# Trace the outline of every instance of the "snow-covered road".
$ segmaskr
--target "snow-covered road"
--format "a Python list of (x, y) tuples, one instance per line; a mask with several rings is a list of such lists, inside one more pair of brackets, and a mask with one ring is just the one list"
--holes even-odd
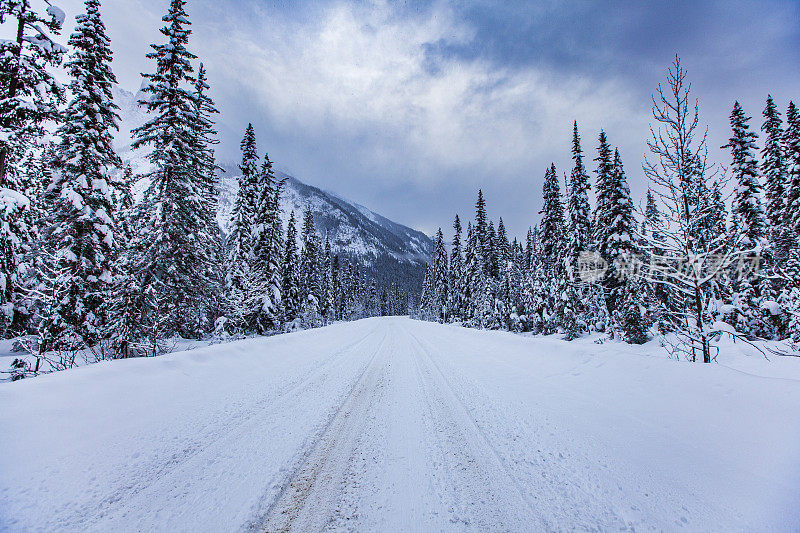
[(623, 344), (522, 337), (506, 333), (476, 331), (393, 317), (335, 325), (311, 331), (208, 347), (156, 358), (108, 362), (0, 386), (0, 530), (142, 531), (318, 531), (322, 530), (391, 531), (682, 530), (798, 531), (800, 519), (800, 360), (761, 361), (742, 367), (680, 363)]

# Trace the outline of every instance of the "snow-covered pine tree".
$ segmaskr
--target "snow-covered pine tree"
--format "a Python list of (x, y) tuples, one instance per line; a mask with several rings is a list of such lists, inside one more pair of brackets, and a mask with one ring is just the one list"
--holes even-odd
[(648, 292), (636, 277), (630, 277), (625, 280), (623, 293), (616, 320), (622, 332), (622, 336), (625, 342), (633, 344), (642, 344), (649, 339), (648, 331), (652, 322), (647, 299)]
[(785, 237), (785, 248), (788, 252), (788, 257), (784, 267), (777, 270), (784, 283), (780, 299), (780, 304), (788, 318), (785, 333), (796, 342), (800, 342), (800, 114), (794, 102), (790, 102), (786, 114), (785, 148), (787, 164), (786, 203), (783, 223), (784, 227), (782, 232)]
[(44, 132), (43, 127), (47, 121), (57, 120), (58, 106), (63, 100), (63, 89), (49, 69), (59, 66), (66, 49), (54, 41), (52, 36), (60, 33), (64, 20), (64, 12), (56, 6), (48, 5), (45, 15), (32, 6), (30, 0), (5, 0), (0, 3), (0, 23), (5, 24), (9, 19), (15, 39), (0, 40), (0, 187), (7, 187), (14, 184), (6, 181), (16, 173), (16, 166), (25, 156), (25, 147), (32, 137), (40, 137)]
[(289, 323), (293, 321), (298, 317), (301, 308), (300, 295), (300, 287), (299, 260), (297, 252), (297, 235), (294, 211), (292, 211), (289, 218), (285, 245), (285, 249), (282, 268), (282, 295), (283, 321)]
[(240, 146), (242, 153), (242, 160), (239, 166), (241, 173), (238, 182), (239, 186), (232, 213), (232, 228), (227, 240), (227, 246), (229, 250), (229, 261), (230, 267), (241, 261), (249, 261), (252, 250), (252, 224), (255, 214), (258, 197), (257, 183), (258, 177), (258, 159), (255, 134), (252, 124), (248, 124)]
[(184, 10), (185, 0), (171, 0), (168, 12), (162, 19), (166, 24), (160, 31), (167, 39), (167, 43), (150, 45), (154, 50), (146, 55), (156, 63), (155, 73), (143, 75), (148, 82), (142, 90), (149, 98), (140, 102), (152, 117), (143, 125), (133, 131), (133, 149), (150, 145), (152, 151), (148, 157), (154, 169), (145, 176), (151, 180), (140, 206), (142, 229), (134, 240), (133, 274), (140, 277), (142, 286), (152, 296), (140, 303), (145, 307), (144, 320), (151, 325), (159, 324), (159, 334), (178, 333), (185, 336), (197, 337), (207, 325), (197, 323), (198, 310), (204, 309), (213, 284), (209, 277), (213, 251), (206, 221), (213, 217), (207, 211), (210, 207), (205, 200), (203, 169), (195, 167), (197, 158), (196, 102), (194, 93), (191, 61), (197, 57), (186, 49), (190, 33), (188, 16)]
[(28, 252), (36, 236), (36, 230), (32, 227), (31, 200), (24, 193), (24, 186), (20, 185), (21, 164), (27, 154), (41, 138), (46, 124), (58, 119), (58, 106), (63, 100), (63, 89), (49, 69), (59, 66), (66, 49), (54, 41), (51, 36), (59, 34), (64, 21), (64, 11), (49, 4), (44, 14), (32, 6), (30, 0), (5, 0), (0, 3), (0, 24), (11, 23), (14, 39), (0, 39), (0, 336), (5, 337), (10, 326), (17, 333), (22, 333), (26, 326), (17, 312), (20, 276), (27, 277), (24, 266), (19, 265), (23, 254)]
[(450, 262), (450, 275), (449, 284), (450, 288), (448, 308), (448, 313), (452, 319), (460, 320), (462, 316), (463, 306), (463, 283), (464, 285), (463, 258), (461, 240), (462, 227), (458, 215), (456, 215), (453, 223), (454, 234), (451, 251)]
[(464, 256), (465, 258), (463, 292), (463, 304), (464, 302), (463, 317), (465, 320), (470, 321), (475, 317), (475, 312), (484, 282), (484, 278), (482, 258), (480, 251), (480, 246), (476, 232), (471, 222), (468, 222), (466, 243)]
[(335, 312), (333, 279), (332, 274), (332, 252), (328, 233), (326, 233), (323, 256), (322, 257), (321, 268), (322, 314), (325, 319), (326, 323), (335, 320)]
[[(730, 148), (732, 156), (731, 173), (735, 183), (733, 207), (732, 209), (738, 234), (732, 236), (741, 251), (757, 250), (748, 253), (745, 260), (759, 252), (765, 242), (765, 219), (760, 197), (761, 191), (759, 180), (758, 165), (754, 155), (757, 134), (749, 130), (749, 119), (737, 100), (730, 115), (732, 135), (728, 143), (721, 148)], [(734, 303), (738, 311), (736, 326), (738, 330), (749, 335), (764, 335), (764, 323), (760, 316), (758, 281), (755, 277), (755, 273), (750, 273), (747, 278), (734, 279), (733, 286), (735, 290)]]
[(112, 131), (117, 129), (117, 106), (113, 103), (111, 89), (116, 80), (110, 66), (112, 53), (99, 10), (100, 0), (85, 0), (86, 13), (76, 16), (77, 25), (69, 40), (73, 53), (67, 64), (71, 78), (70, 87), (72, 98), (63, 115), (63, 122), (56, 132), (61, 140), (54, 163), (56, 169), (48, 195), (54, 199), (44, 237), (48, 243), (47, 247), (53, 255), (53, 269), (46, 314), (40, 326), (40, 352), (55, 349), (75, 350), (95, 344), (104, 334), (107, 326), (106, 310), (103, 304), (108, 300), (113, 280), (112, 265), (118, 246), (117, 224), (114, 219), (114, 191), (120, 186), (112, 177), (111, 171), (121, 166), (121, 161), (114, 150)]
[(614, 192), (613, 179), (613, 167), (612, 152), (605, 133), (601, 130), (598, 140), (598, 156), (593, 160), (597, 162), (596, 179), (596, 202), (594, 216), (594, 240), (600, 254), (610, 265), (615, 258), (607, 256), (600, 245), (600, 232), (605, 232), (606, 226), (610, 226), (612, 222), (612, 207), (613, 203), (612, 196)]
[(497, 280), (499, 277), (499, 265), (497, 245), (497, 234), (495, 230), (493, 220), (488, 222), (486, 242), (484, 250), (485, 256), (488, 266), (488, 274), (493, 280)]
[(577, 268), (577, 262), (579, 254), (590, 249), (591, 237), (590, 209), (588, 196), (588, 192), (590, 188), (589, 179), (584, 166), (583, 157), (576, 120), (573, 126), (572, 155), (574, 163), (569, 182), (567, 203), (569, 216), (568, 244), (567, 257), (569, 261), (569, 273), (571, 280), (575, 276)]
[(475, 224), (473, 229), (476, 239), (476, 244), (475, 253), (479, 256), (484, 273), (488, 275), (491, 266), (486, 253), (487, 248), (488, 228), (486, 206), (483, 194), (481, 189), (478, 190), (478, 198), (475, 207), (476, 213)]
[(433, 319), (447, 321), (447, 302), (449, 291), (449, 287), (448, 258), (442, 230), (439, 228), (436, 235), (434, 246), (434, 253), (432, 271), (432, 287), (433, 293), (430, 298), (433, 315)]
[(545, 283), (543, 287), (543, 302), (544, 330), (549, 333), (556, 332), (563, 324), (565, 305), (567, 300), (566, 285), (566, 274), (563, 262), (565, 250), (565, 226), (563, 202), (561, 196), (559, 178), (553, 163), (545, 173), (543, 188), (543, 207), (541, 212), (542, 216), (539, 227), (540, 247), (540, 256), (542, 269), (539, 275), (544, 277)]
[(783, 224), (787, 241), (786, 245), (787, 249), (792, 249), (800, 246), (800, 113), (794, 102), (790, 102), (787, 110), (786, 119), (787, 125), (785, 135), (785, 144), (787, 167), (786, 203)]
[(305, 327), (318, 327), (322, 322), (320, 303), (321, 292), (320, 279), (320, 244), (314, 224), (313, 214), (310, 207), (305, 210), (302, 232), (303, 247), (301, 257), (301, 280), (302, 314)]
[(560, 189), (559, 179), (554, 164), (550, 165), (544, 176), (542, 217), (539, 226), (539, 233), (541, 240), (541, 257), (549, 272), (554, 273), (560, 269), (564, 251), (564, 212)]
[(741, 247), (750, 248), (757, 246), (764, 237), (765, 228), (764, 215), (760, 197), (761, 189), (757, 162), (754, 155), (756, 148), (755, 142), (757, 134), (749, 130), (749, 123), (750, 117), (745, 116), (744, 111), (737, 100), (730, 115), (732, 135), (727, 144), (721, 148), (730, 148), (732, 156), (731, 173), (736, 183), (733, 210), (735, 214), (741, 239)]
[(255, 310), (257, 327), (260, 333), (277, 328), (280, 321), (281, 280), (280, 269), (280, 246), (278, 240), (279, 236), (275, 222), (279, 217), (279, 203), (275, 198), (279, 186), (272, 169), (272, 163), (265, 153), (262, 166), (255, 180), (256, 203), (252, 225), (252, 251), (253, 269), (263, 282), (263, 292), (257, 302), (258, 306)]
[(765, 108), (763, 112), (764, 120), (761, 129), (764, 134), (764, 146), (762, 150), (761, 172), (764, 177), (766, 200), (766, 217), (769, 223), (768, 236), (777, 261), (784, 259), (788, 251), (783, 246), (785, 238), (780, 234), (783, 227), (785, 208), (785, 190), (787, 178), (786, 160), (784, 146), (784, 132), (782, 126), (781, 114), (777, 109), (772, 97), (768, 95)]

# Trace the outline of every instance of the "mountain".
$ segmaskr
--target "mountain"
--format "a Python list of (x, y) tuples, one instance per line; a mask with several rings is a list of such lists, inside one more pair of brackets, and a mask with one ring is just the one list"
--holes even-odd
[[(421, 284), (426, 264), (432, 253), (433, 241), (423, 233), (388, 219), (363, 206), (335, 194), (304, 183), (295, 177), (278, 171), (277, 178), (286, 180), (281, 202), (284, 228), (292, 210), (300, 225), (305, 208), (310, 207), (314, 216), (316, 229), (323, 239), (328, 235), (333, 251), (365, 265), (382, 286), (396, 281), (404, 286), (417, 289)], [(134, 172), (142, 173), (148, 170), (149, 163), (143, 150), (130, 150), (130, 131), (144, 123), (148, 115), (137, 102), (145, 96), (140, 92), (135, 94), (116, 87), (114, 91), (114, 101), (119, 107), (119, 131), (115, 138), (116, 147), (121, 157), (132, 165)], [(217, 219), (223, 232), (228, 233), (232, 209), (238, 188), (239, 167), (232, 163), (222, 163), (219, 204)], [(138, 183), (134, 193), (140, 194), (147, 183)]]

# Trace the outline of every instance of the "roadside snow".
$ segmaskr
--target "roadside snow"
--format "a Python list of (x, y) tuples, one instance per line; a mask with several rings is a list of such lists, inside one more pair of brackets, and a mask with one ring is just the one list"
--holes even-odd
[(422, 531), (629, 530), (796, 531), (800, 526), (800, 423), (800, 359), (753, 356), (745, 346), (730, 344), (720, 364), (700, 365), (666, 359), (656, 345), (637, 347), (614, 343), (572, 342), (387, 318), (334, 325), (321, 329), (205, 347), (155, 358), (105, 362), (0, 386), (0, 530), (159, 531), (306, 530)]

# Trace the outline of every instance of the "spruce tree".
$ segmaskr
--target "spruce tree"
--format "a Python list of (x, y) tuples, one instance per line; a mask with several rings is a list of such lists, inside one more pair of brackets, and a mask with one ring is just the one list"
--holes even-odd
[(784, 145), (784, 133), (782, 126), (781, 114), (777, 109), (771, 95), (768, 95), (763, 115), (765, 119), (761, 129), (764, 134), (764, 146), (762, 150), (761, 172), (764, 177), (766, 198), (766, 216), (769, 223), (769, 233), (770, 240), (779, 257), (784, 257), (787, 251), (782, 248), (784, 238), (781, 234), (784, 220), (785, 190), (787, 179), (787, 172)]
[(252, 223), (255, 215), (258, 198), (257, 182), (258, 178), (258, 159), (255, 134), (252, 124), (248, 124), (240, 146), (242, 153), (242, 160), (239, 166), (241, 173), (238, 182), (239, 186), (232, 214), (232, 228), (227, 240), (227, 245), (230, 251), (229, 260), (231, 266), (240, 261), (248, 261), (252, 251), (253, 242), (252, 235)]
[(440, 320), (447, 320), (447, 302), (449, 291), (448, 274), (448, 259), (442, 231), (440, 227), (435, 237), (434, 252), (434, 260), (432, 270), (432, 282), (433, 294), (431, 298), (435, 315), (434, 318)]
[(544, 176), (542, 218), (539, 226), (541, 238), (541, 254), (544, 262), (547, 266), (548, 271), (553, 273), (559, 269), (564, 251), (564, 211), (561, 197), (559, 181), (554, 164), (550, 165)]
[(594, 217), (594, 240), (600, 254), (605, 261), (611, 264), (615, 258), (607, 256), (601, 246), (601, 232), (606, 232), (606, 228), (610, 227), (612, 223), (613, 197), (614, 192), (613, 175), (614, 169), (611, 148), (608, 142), (605, 132), (601, 130), (598, 142), (598, 156), (594, 159), (597, 163), (596, 178), (596, 203)]
[(104, 302), (108, 300), (113, 278), (112, 265), (119, 243), (113, 203), (115, 190), (119, 185), (111, 176), (111, 171), (121, 166), (121, 162), (114, 150), (112, 131), (117, 129), (117, 107), (112, 100), (111, 86), (117, 81), (110, 67), (112, 53), (99, 10), (99, 0), (86, 0), (86, 13), (77, 15), (77, 25), (69, 40), (74, 52), (67, 65), (71, 78), (70, 86), (72, 98), (64, 114), (64, 121), (57, 131), (61, 139), (55, 163), (56, 170), (49, 193), (54, 197), (45, 237), (54, 257), (54, 276), (47, 313), (40, 327), (40, 349), (65, 348), (72, 350), (96, 343), (103, 336), (107, 321)]
[(285, 245), (285, 249), (282, 268), (282, 294), (283, 318), (285, 322), (291, 322), (297, 318), (301, 309), (300, 294), (300, 286), (299, 260), (297, 252), (297, 235), (294, 211), (292, 211), (289, 218)]
[(721, 148), (731, 148), (732, 158), (732, 176), (736, 183), (733, 211), (735, 215), (741, 240), (741, 246), (748, 248), (755, 246), (764, 236), (765, 227), (764, 216), (760, 196), (761, 188), (757, 163), (753, 153), (756, 149), (755, 141), (757, 134), (748, 130), (750, 117), (746, 117), (740, 105), (736, 100), (730, 116), (730, 121), (732, 129), (732, 136), (727, 144)]
[(787, 164), (786, 204), (783, 223), (787, 249), (792, 249), (800, 247), (800, 113), (794, 103), (790, 102), (786, 115), (787, 125), (785, 136), (785, 145)]
[(258, 328), (262, 333), (277, 327), (279, 323), (281, 292), (280, 257), (279, 233), (275, 223), (279, 216), (279, 186), (272, 170), (272, 163), (265, 153), (262, 167), (255, 180), (256, 203), (252, 224), (252, 250), (253, 268), (264, 282), (264, 291), (258, 304), (257, 315)]
[(0, 335), (5, 337), (10, 326), (16, 333), (26, 333), (19, 311), (20, 285), (28, 274), (22, 262), (24, 255), (30, 252), (36, 236), (36, 228), (31, 224), (35, 217), (32, 212), (32, 199), (25, 195), (26, 187), (20, 182), (25, 172), (22, 164), (33, 142), (44, 136), (47, 123), (58, 120), (58, 106), (64, 99), (63, 89), (49, 69), (59, 66), (66, 49), (54, 41), (51, 36), (59, 34), (64, 20), (64, 13), (55, 6), (48, 6), (45, 14), (34, 8), (29, 0), (0, 1), (0, 24), (10, 23), (14, 39), (0, 39)]
[(184, 9), (185, 0), (171, 0), (168, 12), (162, 19), (166, 24), (160, 31), (167, 38), (167, 43), (150, 45), (154, 50), (146, 56), (156, 64), (155, 73), (143, 75), (148, 83), (142, 90), (151, 97), (140, 102), (152, 117), (142, 126), (134, 130), (133, 149), (150, 145), (152, 152), (147, 156), (154, 169), (146, 176), (151, 182), (140, 205), (141, 230), (131, 246), (134, 254), (133, 272), (147, 292), (146, 298), (136, 304), (144, 307), (144, 327), (150, 331), (149, 337), (174, 333), (190, 336), (199, 336), (206, 324), (197, 322), (199, 310), (204, 308), (213, 284), (209, 276), (213, 250), (209, 247), (213, 240), (208, 234), (209, 206), (205, 199), (203, 170), (196, 167), (197, 158), (196, 101), (194, 93), (191, 61), (197, 57), (186, 49), (190, 33), (188, 16)]
[(574, 121), (573, 131), (572, 154), (574, 165), (570, 177), (568, 192), (569, 234), (567, 256), (570, 263), (570, 277), (575, 276), (578, 257), (581, 252), (590, 250), (591, 236), (590, 209), (589, 205), (588, 192), (590, 188), (589, 179), (583, 163), (583, 157), (577, 125)]
[(462, 313), (464, 296), (463, 291), (464, 275), (463, 258), (461, 240), (462, 227), (458, 215), (456, 215), (453, 226), (454, 232), (450, 260), (450, 278), (449, 283), (450, 287), (448, 311), (451, 316), (460, 318)]
[(313, 214), (310, 207), (307, 207), (304, 217), (302, 232), (303, 248), (301, 258), (301, 279), (302, 311), (304, 323), (308, 327), (315, 327), (321, 325), (320, 300), (321, 296), (320, 275), (320, 245), (314, 224)]
[(473, 229), (476, 237), (476, 247), (475, 251), (480, 257), (484, 273), (488, 273), (490, 266), (488, 259), (485, 254), (486, 249), (488, 248), (487, 243), (488, 228), (487, 223), (486, 204), (483, 195), (482, 190), (479, 189), (477, 201), (475, 207), (476, 212), (475, 225)]
[(63, 10), (49, 4), (45, 14), (34, 8), (29, 0), (6, 0), (0, 3), (0, 23), (11, 22), (15, 39), (0, 40), (0, 188), (12, 185), (17, 170), (16, 165), (24, 158), (26, 145), (32, 138), (44, 135), (44, 123), (58, 119), (58, 106), (64, 99), (63, 88), (48, 69), (59, 66), (66, 49), (51, 38), (60, 33), (64, 20)]
[(326, 233), (323, 256), (321, 267), (322, 273), (321, 285), (322, 295), (322, 313), (327, 323), (334, 320), (334, 293), (332, 271), (332, 255), (330, 242), (328, 234)]

